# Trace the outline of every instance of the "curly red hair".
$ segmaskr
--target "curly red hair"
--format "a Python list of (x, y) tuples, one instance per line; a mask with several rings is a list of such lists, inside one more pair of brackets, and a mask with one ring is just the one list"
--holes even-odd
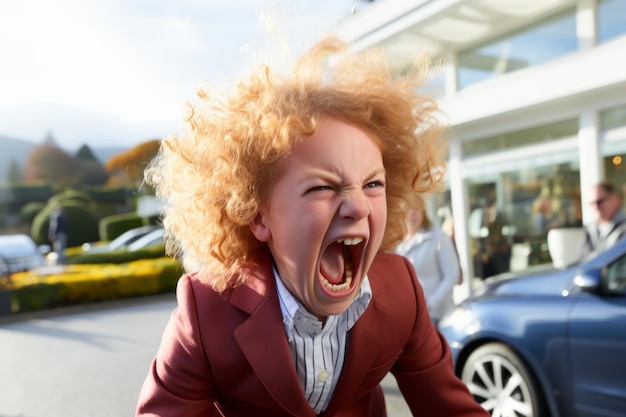
[(200, 104), (190, 106), (186, 133), (163, 140), (158, 154), (146, 171), (146, 179), (167, 203), (163, 213), (163, 223), (166, 229), (168, 253), (183, 259), (188, 270), (191, 263), (204, 276), (212, 276), (211, 284), (219, 292), (240, 283), (240, 270), (251, 266), (265, 244), (255, 239), (248, 226), (271, 190), (275, 178), (277, 162), (288, 154), (297, 142), (313, 134), (319, 121), (326, 117), (333, 117), (359, 126), (379, 143), (386, 172), (388, 218), (381, 250), (392, 250), (404, 235), (406, 209), (420, 206), (419, 195), (437, 190), (443, 181), (445, 142), (441, 140), (444, 128), (440, 122), (438, 106), (432, 99), (417, 92), (423, 84), (425, 71), (414, 71), (400, 75), (393, 73), (381, 51), (373, 49), (357, 53), (347, 53), (345, 44), (335, 39), (323, 39), (297, 61), (291, 76), (280, 76), (265, 66), (259, 67), (248, 80), (238, 84), (233, 94), (223, 96), (210, 94), (207, 90), (199, 90)]

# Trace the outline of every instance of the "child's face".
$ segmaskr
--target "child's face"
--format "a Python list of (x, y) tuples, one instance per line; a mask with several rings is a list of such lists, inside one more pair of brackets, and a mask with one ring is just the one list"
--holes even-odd
[(269, 197), (250, 226), (257, 239), (268, 243), (281, 278), (288, 289), (309, 312), (321, 318), (344, 312), (358, 293), (361, 284), (382, 242), (387, 216), (384, 168), (380, 149), (366, 133), (353, 125), (331, 118), (323, 120), (314, 136), (304, 139), (282, 163), (279, 168), (281, 173)]

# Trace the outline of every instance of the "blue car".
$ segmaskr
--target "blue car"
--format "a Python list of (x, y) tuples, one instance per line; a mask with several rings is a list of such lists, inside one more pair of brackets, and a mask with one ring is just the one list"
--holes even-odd
[(440, 327), (452, 350), (456, 373), (466, 384), (476, 400), (495, 417), (609, 417), (626, 416), (626, 239), (608, 250), (569, 268), (564, 269), (548, 268), (523, 275), (505, 275), (489, 280), (480, 292), (462, 302), (454, 311), (442, 320)]

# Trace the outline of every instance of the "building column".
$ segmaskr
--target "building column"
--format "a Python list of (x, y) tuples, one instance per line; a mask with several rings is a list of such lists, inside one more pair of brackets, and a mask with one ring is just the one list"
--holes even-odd
[(579, 120), (579, 131), (578, 135), (579, 147), (580, 178), (581, 190), (581, 199), (583, 219), (583, 223), (586, 224), (592, 220), (592, 214), (588, 204), (589, 198), (589, 189), (595, 184), (604, 179), (604, 172), (603, 159), (600, 148), (599, 123), (597, 111), (593, 109), (588, 109), (580, 113)]
[(444, 54), (445, 60), (444, 78), (445, 80), (445, 97), (451, 97), (457, 93), (458, 87), (457, 62), (457, 57), (456, 53), (449, 52)]
[(598, 37), (597, 24), (597, 0), (578, 0), (576, 16), (576, 22), (577, 34), (579, 45), (579, 50), (585, 50), (590, 49), (596, 46)]
[(474, 275), (471, 251), (469, 245), (469, 239), (467, 221), (469, 217), (468, 198), (467, 188), (463, 179), (461, 170), (462, 166), (462, 142), (460, 138), (449, 141), (449, 153), (448, 170), (452, 210), (455, 241), (463, 277), (463, 281), (460, 293), (455, 292), (455, 298), (464, 299), (472, 293), (472, 279)]

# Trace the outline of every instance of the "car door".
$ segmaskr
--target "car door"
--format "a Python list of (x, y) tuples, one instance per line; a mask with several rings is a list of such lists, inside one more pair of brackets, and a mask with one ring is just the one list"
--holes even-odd
[(578, 298), (573, 307), (569, 329), (573, 393), (573, 406), (578, 417), (626, 416), (626, 256), (622, 256), (610, 264), (602, 271), (603, 281), (603, 289), (601, 294), (585, 293), (576, 294)]

